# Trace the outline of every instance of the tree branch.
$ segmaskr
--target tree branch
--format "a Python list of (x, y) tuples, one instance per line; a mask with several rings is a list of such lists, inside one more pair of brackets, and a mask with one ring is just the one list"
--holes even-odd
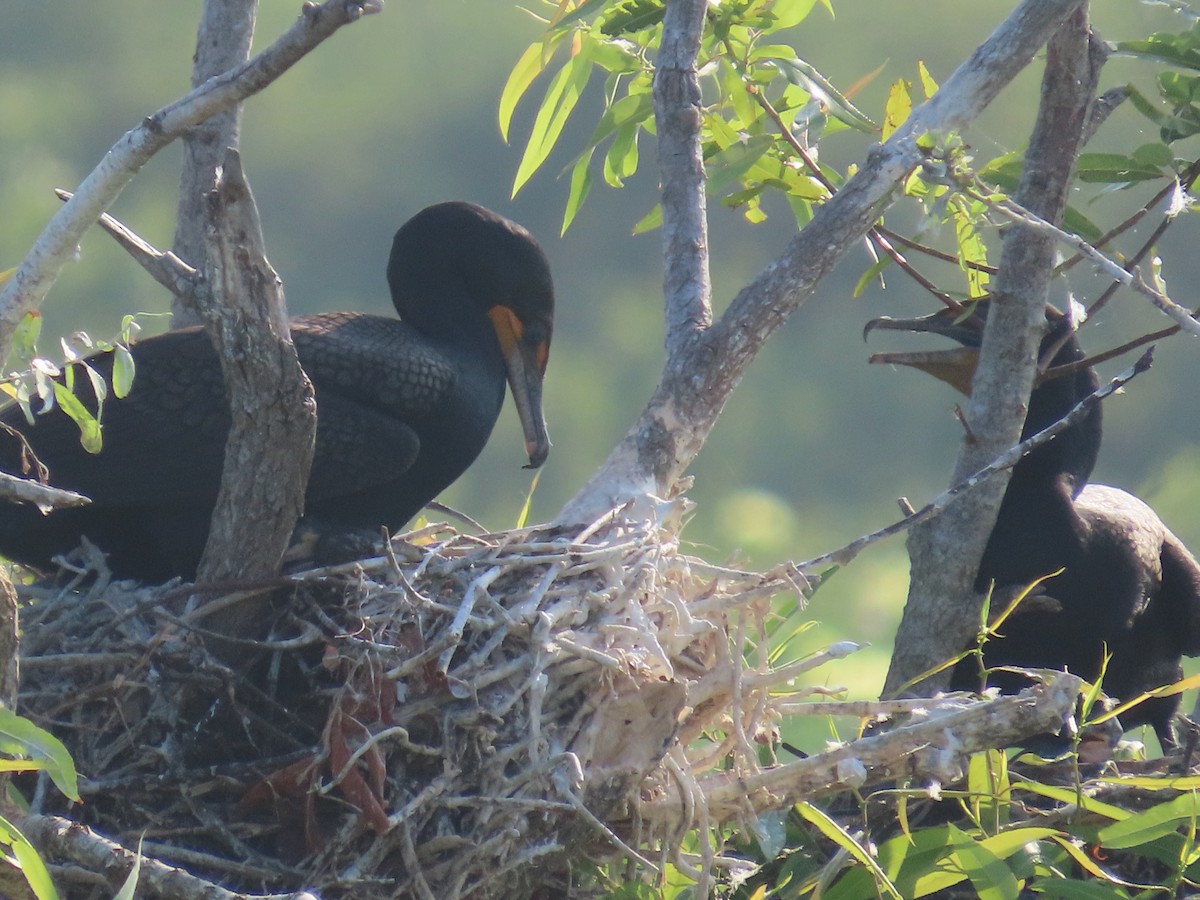
[[(1076, 676), (1059, 672), (1049, 684), (1037, 685), (1014, 695), (964, 705), (951, 700), (933, 701), (925, 717), (913, 716), (912, 723), (872, 737), (865, 737), (806, 758), (749, 775), (715, 774), (699, 779), (694, 788), (700, 794), (689, 808), (704, 808), (714, 822), (729, 822), (747, 814), (787, 808), (795, 803), (900, 778), (943, 784), (963, 778), (969, 755), (985, 749), (1009, 746), (1034, 734), (1060, 731), (1063, 721), (1073, 712), (1082, 681)], [(642, 818), (676, 825), (683, 804), (678, 787), (639, 807)]]
[(707, 6), (706, 0), (669, 0), (664, 16), (662, 44), (656, 67), (653, 89), (661, 179), (661, 202), (663, 213), (664, 291), (666, 316), (666, 345), (668, 362), (684, 353), (691, 338), (709, 327), (712, 321), (704, 164), (701, 152), (701, 90), (695, 64), (703, 31)]
[(120, 139), (78, 187), (73, 198), (56, 212), (0, 295), (0, 355), (6, 355), (16, 326), (26, 313), (38, 307), (67, 261), (71, 259), (83, 234), (112, 203), (141, 167), (156, 153), (192, 127), (263, 89), (339, 28), (382, 8), (382, 0), (327, 0), (322, 5), (307, 4), (299, 20), (272, 45), (251, 60), (218, 77), (212, 78), (180, 99), (154, 113)]
[(73, 861), (89, 871), (101, 873), (117, 888), (136, 865), (140, 865), (137, 896), (161, 897), (176, 900), (317, 900), (310, 892), (300, 892), (284, 894), (254, 895), (230, 891), (188, 873), (182, 869), (136, 853), (93, 832), (84, 826), (64, 818), (24, 813), (6, 808), (5, 813), (43, 856)]
[[(765, 340), (809, 297), (817, 284), (892, 203), (896, 187), (924, 157), (916, 139), (927, 133), (945, 133), (967, 127), (998, 93), (1023, 68), (1067, 16), (1079, 8), (1083, 0), (1024, 0), (1010, 16), (884, 144), (871, 152), (858, 173), (840, 191), (817, 210), (811, 222), (794, 239), (784, 255), (766, 267), (734, 300), (721, 318), (669, 358), (658, 387), (635, 424), (593, 476), (558, 515), (563, 523), (587, 522), (628, 501), (669, 495), (703, 444), (721, 409)], [(677, 165), (692, 158), (689, 153), (661, 157), (666, 164)]]
[[(217, 168), (227, 147), (239, 148), (242, 104), (236, 103), (186, 132), (183, 137), (183, 160), (177, 206), (176, 228), (172, 252), (198, 270), (206, 272), (204, 222), (204, 198), (215, 182)], [(201, 86), (209, 79), (234, 68), (248, 59), (254, 31), (258, 0), (205, 0), (198, 29), (191, 82), (193, 89)], [(173, 296), (171, 328), (201, 323), (202, 316), (187, 296), (178, 294)]]
[[(1045, 303), (1053, 269), (1055, 239), (1028, 227), (1015, 227), (1005, 233), (1000, 267), (994, 287), (998, 300), (990, 309), (967, 409), (968, 438), (963, 439), (952, 480), (957, 483), (1018, 442), (1037, 368), (1038, 351), (1045, 324)], [(1006, 469), (998, 478), (989, 479), (931, 521), (909, 531), (910, 588), (883, 694), (889, 697), (903, 685), (959, 652), (971, 640), (983, 599), (973, 591), (979, 565), (1010, 475)], [(1090, 35), (1086, 7), (1076, 10), (1049, 43), (1038, 114), (1017, 192), (1020, 202), (1050, 222), (1061, 221), (1089, 108), (1096, 90), (1104, 53)], [(946, 670), (913, 688), (918, 693), (947, 685), (951, 672)]]
[(216, 188), (207, 195), (205, 223), (211, 292), (199, 310), (220, 357), (232, 422), (225, 448), (225, 461), (209, 537), (197, 574), (197, 581), (274, 576), (301, 512), (313, 453), (317, 416), (312, 384), (302, 370), (291, 337), (281, 282), (267, 261), (257, 210), (236, 151), (229, 149), (218, 172)]

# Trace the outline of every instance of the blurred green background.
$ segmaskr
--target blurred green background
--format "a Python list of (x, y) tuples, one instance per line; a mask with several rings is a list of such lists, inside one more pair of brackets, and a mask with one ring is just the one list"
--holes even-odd
[[(651, 207), (656, 186), (653, 146), (643, 144), (643, 170), (620, 192), (598, 186), (567, 236), (557, 236), (567, 184), (557, 175), (578, 150), (598, 115), (598, 78), (552, 159), (514, 201), (509, 199), (512, 178), (545, 78), (518, 109), (513, 147), (502, 143), (496, 122), (497, 99), (509, 69), (541, 25), (510, 0), (389, 1), (383, 13), (346, 28), (246, 107), (242, 155), (261, 210), (271, 262), (282, 275), (292, 313), (337, 309), (391, 311), (382, 273), (394, 228), (427, 203), (458, 197), (482, 203), (524, 223), (539, 237), (553, 264), (559, 304), (545, 403), (555, 446), (534, 497), (533, 519), (552, 517), (630, 425), (657, 380), (662, 344), (659, 235), (631, 236), (631, 226)], [(867, 366), (869, 351), (915, 346), (902, 335), (862, 344), (861, 327), (873, 315), (930, 312), (934, 304), (894, 270), (857, 300), (849, 293), (870, 258), (860, 249), (806, 303), (756, 360), (692, 470), (697, 510), (685, 536), (704, 557), (759, 566), (818, 555), (897, 518), (900, 495), (919, 506), (946, 485), (959, 437), (950, 390), (917, 374)], [(18, 263), (56, 206), (52, 187), (74, 187), (125, 130), (187, 90), (199, 0), (6, 0), (0, 15), (0, 269)], [(888, 84), (900, 76), (915, 81), (918, 58), (941, 80), (1009, 12), (1013, 3), (952, 0), (839, 0), (836, 21), (820, 8), (792, 34), (798, 52), (843, 88), (882, 64), (884, 70), (854, 100), (878, 122)], [(1200, 346), (1178, 336), (1159, 347), (1154, 369), (1105, 406), (1106, 439), (1095, 479), (1130, 489), (1147, 499), (1190, 545), (1200, 549), (1200, 418), (1197, 414)], [(844, 638), (870, 642), (873, 649), (817, 672), (855, 697), (873, 697), (879, 688), (908, 583), (902, 537), (875, 546), (815, 595), (809, 614), (822, 624), (797, 642), (808, 649)], [(124, 312), (168, 309), (168, 297), (101, 233), (90, 233), (44, 307), (47, 332), (115, 336)], [(506, 412), (483, 458), (442, 499), (496, 528), (513, 524), (529, 486), (515, 415)], [(760, 226), (713, 202), (710, 212), (717, 309), (786, 245), (796, 226), (783, 203), (767, 204), (772, 217)], [(112, 212), (159, 247), (170, 246), (180, 153), (175, 146), (155, 158), (123, 194)], [(1024, 145), (1034, 113), (1039, 65), (1007, 90), (967, 137), (980, 161)], [(1184, 26), (1160, 7), (1125, 0), (1097, 0), (1093, 14), (1102, 36), (1113, 41)], [(1164, 324), (1146, 302), (1126, 293), (1111, 303), (1082, 339), (1094, 351)], [(1195, 306), (1197, 225), (1186, 215), (1163, 240), (1164, 275), (1177, 301)], [(1092, 149), (1127, 149), (1157, 137), (1131, 109), (1122, 109), (1102, 131)], [(1081, 209), (1107, 228), (1153, 191), (1079, 195)], [(299, 13), (298, 1), (262, 0), (256, 47), (272, 41)], [(862, 158), (869, 142), (860, 134), (842, 134), (822, 145), (823, 159), (840, 166)], [(1153, 74), (1146, 65), (1114, 58), (1101, 81), (1106, 88), (1133, 78), (1149, 91)], [(1086, 303), (1098, 290), (1080, 266), (1068, 286)], [(955, 288), (954, 272), (925, 269)]]

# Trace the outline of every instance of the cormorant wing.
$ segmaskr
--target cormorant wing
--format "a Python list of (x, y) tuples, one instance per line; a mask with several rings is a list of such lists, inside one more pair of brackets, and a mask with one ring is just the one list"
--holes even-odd
[[(131, 507), (212, 503), (219, 481), (230, 420), (218, 360), (205, 334), (198, 329), (184, 329), (143, 342), (138, 349), (139, 369), (127, 398), (107, 397), (101, 416), (103, 445), (100, 454), (89, 454), (80, 444), (78, 426), (59, 410), (35, 418), (35, 427), (29, 428), (15, 405), (6, 409), (0, 417), (23, 433), (49, 470), (49, 483), (83, 493), (98, 505)], [(17, 439), (6, 436), (0, 454), (0, 467), (14, 474), (22, 475)], [(111, 355), (94, 357), (90, 362), (111, 384)], [(76, 375), (76, 386), (86, 406), (96, 408), (87, 379)]]

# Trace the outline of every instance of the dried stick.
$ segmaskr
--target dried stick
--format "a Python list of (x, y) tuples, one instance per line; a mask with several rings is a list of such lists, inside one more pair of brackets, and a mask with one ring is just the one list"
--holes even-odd
[[(800, 800), (809, 800), (850, 788), (858, 788), (901, 777), (944, 783), (962, 777), (969, 755), (985, 749), (1007, 746), (1038, 732), (1057, 732), (1074, 707), (1082, 682), (1078, 677), (1063, 672), (1047, 685), (1036, 685), (1017, 694), (969, 704), (964, 708), (957, 702), (949, 713), (938, 711), (932, 700), (929, 718), (877, 736), (863, 738), (813, 756), (753, 774), (720, 773), (698, 779), (696, 785), (715, 821), (729, 821), (745, 814), (785, 808)], [(662, 823), (675, 822), (684, 800), (668, 788), (665, 796), (641, 805), (642, 817)]]
[[(126, 878), (139, 858), (138, 854), (96, 834), (86, 827), (56, 816), (26, 815), (10, 812), (10, 816), (21, 831), (44, 856), (68, 859), (91, 871), (105, 873), (112, 884)], [(138, 882), (139, 894), (178, 900), (318, 900), (310, 892), (296, 892), (283, 894), (255, 895), (230, 891), (154, 859), (141, 856)]]

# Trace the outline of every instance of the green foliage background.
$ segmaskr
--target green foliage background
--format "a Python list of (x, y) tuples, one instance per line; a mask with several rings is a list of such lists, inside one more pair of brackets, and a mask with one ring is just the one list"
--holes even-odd
[[(427, 203), (457, 197), (478, 201), (526, 224), (541, 240), (553, 264), (560, 307), (545, 400), (555, 447), (534, 496), (533, 519), (551, 517), (622, 435), (657, 380), (662, 343), (659, 235), (631, 236), (631, 229), (654, 202), (653, 147), (643, 146), (643, 167), (622, 192), (597, 187), (565, 238), (558, 236), (567, 182), (558, 176), (590, 132), (599, 108), (599, 85), (594, 83), (560, 148), (513, 201), (510, 186), (545, 77), (516, 112), (513, 147), (502, 143), (496, 121), (497, 100), (508, 71), (542, 27), (509, 0), (391, 1), (383, 13), (347, 28), (245, 108), (243, 157), (262, 212), (270, 258), (283, 278), (293, 314), (341, 308), (390, 311), (382, 272), (393, 231)], [(739, 557), (755, 566), (816, 555), (896, 518), (899, 495), (919, 505), (946, 484), (959, 436), (950, 391), (916, 373), (873, 368), (861, 339), (862, 324), (874, 315), (928, 312), (934, 306), (895, 270), (857, 301), (851, 287), (871, 261), (864, 252), (853, 255), (786, 326), (753, 366), (693, 470), (698, 511), (686, 534), (709, 559)], [(199, 0), (9, 0), (0, 14), (0, 269), (17, 264), (56, 205), (51, 187), (74, 187), (122, 132), (187, 89)], [(840, 0), (835, 22), (821, 8), (791, 35), (800, 54), (843, 89), (880, 66), (883, 72), (853, 98), (860, 109), (880, 122), (887, 86), (899, 76), (915, 81), (918, 58), (941, 80), (1010, 10), (1012, 3), (947, 0)], [(1106, 407), (1107, 432), (1096, 479), (1138, 491), (1193, 548), (1200, 548), (1200, 346), (1178, 336), (1160, 347), (1154, 369)], [(869, 551), (815, 596), (811, 615), (824, 624), (804, 638), (809, 647), (847, 637), (873, 643), (873, 654), (851, 657), (836, 677), (858, 697), (877, 692), (908, 582), (902, 538)], [(167, 309), (169, 299), (102, 234), (92, 233), (44, 307), (48, 335), (83, 329), (100, 338), (117, 334), (125, 312)], [(529, 486), (515, 417), (506, 412), (483, 458), (443, 499), (498, 529), (513, 524)], [(784, 247), (796, 227), (784, 204), (776, 202), (765, 225), (748, 225), (736, 211), (710, 205), (717, 308)], [(112, 212), (161, 248), (171, 243), (179, 150), (171, 147), (128, 188)], [(1024, 145), (1033, 116), (1039, 72), (1035, 65), (967, 136), (981, 161)], [(1180, 303), (1197, 305), (1197, 227), (1185, 219), (1163, 241), (1164, 275)], [(1126, 0), (1098, 0), (1093, 11), (1104, 38), (1139, 38), (1159, 27), (1181, 28), (1162, 11)], [(1082, 338), (1092, 350), (1163, 324), (1144, 301), (1125, 295)], [(1127, 149), (1157, 136), (1130, 108), (1118, 113), (1090, 149)], [(299, 12), (299, 3), (262, 0), (258, 46), (271, 41)], [(850, 132), (822, 143), (823, 160), (841, 166), (864, 155), (867, 141)], [(1084, 212), (1108, 225), (1141, 202), (1127, 191), (1088, 203)], [(1104, 87), (1153, 74), (1143, 65), (1114, 59), (1102, 80)], [(1070, 287), (1086, 298), (1092, 285), (1079, 273)], [(911, 338), (893, 337), (891, 347), (913, 347)]]

